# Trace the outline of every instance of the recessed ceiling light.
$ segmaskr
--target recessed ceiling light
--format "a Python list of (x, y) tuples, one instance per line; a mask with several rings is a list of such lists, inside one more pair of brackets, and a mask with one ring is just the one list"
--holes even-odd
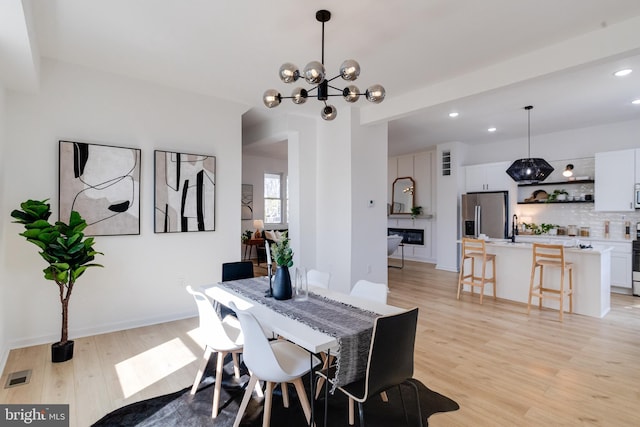
[(623, 70), (616, 71), (614, 74), (614, 76), (619, 77), (621, 77), (629, 75), (631, 72), (632, 74), (632, 69), (621, 69)]
[(640, 105), (640, 99), (636, 99), (632, 101), (632, 104), (639, 105)]
[(449, 117), (454, 118), (458, 116), (460, 114), (457, 112), (451, 112), (450, 114), (449, 112)]
[(486, 130), (489, 132), (495, 132), (497, 129), (498, 128), (492, 127), (491, 127)]

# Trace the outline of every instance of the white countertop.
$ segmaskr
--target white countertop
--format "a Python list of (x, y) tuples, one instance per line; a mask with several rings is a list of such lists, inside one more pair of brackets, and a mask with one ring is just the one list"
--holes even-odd
[[(560, 240), (556, 240), (549, 242), (543, 242), (542, 240), (538, 240), (526, 242), (518, 241), (514, 243), (506, 239), (488, 239), (487, 244), (492, 246), (514, 248), (530, 249), (535, 242), (539, 243), (562, 244), (565, 246), (565, 251), (568, 252), (600, 254), (612, 251), (612, 247), (605, 244), (594, 244), (594, 242), (579, 242), (574, 239), (569, 239), (563, 242)], [(593, 246), (590, 248), (580, 248), (579, 244), (585, 244)]]
[(556, 236), (546, 234), (542, 235), (516, 235), (516, 241), (527, 242), (535, 242), (554, 243), (558, 241), (565, 242), (563, 241), (574, 240), (590, 242), (607, 243), (607, 242), (614, 243), (627, 243), (631, 246), (632, 240), (631, 239), (615, 238), (606, 239), (601, 237), (592, 237), (570, 236), (566, 235)]

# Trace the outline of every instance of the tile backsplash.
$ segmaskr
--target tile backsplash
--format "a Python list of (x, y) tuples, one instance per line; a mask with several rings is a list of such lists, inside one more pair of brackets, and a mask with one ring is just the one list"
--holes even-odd
[(604, 238), (605, 230), (605, 221), (610, 221), (609, 239), (614, 240), (625, 240), (625, 221), (629, 221), (631, 226), (631, 240), (635, 239), (636, 222), (640, 222), (640, 212), (595, 212), (593, 203), (578, 203), (546, 204), (542, 203), (534, 205), (517, 205), (516, 212), (521, 223), (523, 218), (530, 218), (530, 222), (538, 224), (544, 223), (555, 224), (562, 226), (575, 225), (578, 227), (590, 227), (590, 238)]
[[(529, 205), (517, 205), (515, 212), (520, 222), (532, 222), (537, 224), (546, 223), (562, 226), (575, 225), (579, 227), (590, 227), (590, 238), (605, 238), (605, 221), (610, 221), (609, 236), (610, 240), (625, 240), (625, 222), (630, 221), (630, 239), (634, 241), (636, 234), (636, 223), (640, 221), (640, 210), (633, 212), (595, 212), (593, 203), (565, 203), (551, 204), (541, 203)], [(574, 164), (574, 177), (588, 177), (594, 180), (595, 170), (594, 158), (586, 158), (572, 160), (548, 161), (555, 169), (546, 181), (551, 182), (564, 182), (568, 179), (562, 176), (562, 172), (568, 163)], [(570, 195), (577, 196), (584, 194), (593, 194), (593, 185), (574, 184), (565, 186), (559, 185), (557, 188), (565, 188)], [(522, 187), (518, 190), (529, 189), (534, 190), (536, 187)], [(552, 186), (544, 189), (549, 192), (556, 188)]]

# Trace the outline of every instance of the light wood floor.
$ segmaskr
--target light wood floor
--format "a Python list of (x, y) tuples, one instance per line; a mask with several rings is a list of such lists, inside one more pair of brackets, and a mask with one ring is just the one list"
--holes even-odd
[[(486, 298), (481, 307), (477, 295), (464, 294), (459, 301), (455, 299), (457, 274), (435, 270), (431, 264), (408, 262), (403, 270), (389, 269), (391, 304), (409, 308), (418, 305), (420, 309), (416, 349), (416, 377), (433, 389), (456, 400), (462, 408), (458, 411), (432, 415), (429, 426), (638, 426), (640, 395), (640, 297), (612, 295), (612, 311), (603, 320), (577, 315), (565, 315), (564, 323), (559, 323), (556, 311), (534, 309), (528, 317), (525, 305)], [(49, 363), (49, 345), (36, 346), (12, 351), (1, 380), (5, 385), (7, 373), (33, 368), (33, 375), (29, 384), (9, 389), (0, 389), (0, 403), (71, 403), (71, 426), (87, 426), (112, 410), (128, 403), (178, 390), (191, 384), (202, 349), (197, 342), (197, 318), (78, 339), (74, 360), (60, 364)]]

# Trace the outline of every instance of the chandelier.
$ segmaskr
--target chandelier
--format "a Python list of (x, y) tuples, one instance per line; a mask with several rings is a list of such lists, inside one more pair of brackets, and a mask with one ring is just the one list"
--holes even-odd
[(514, 181), (524, 183), (535, 183), (545, 180), (554, 169), (548, 162), (541, 158), (531, 158), (530, 150), (531, 140), (530, 113), (534, 106), (525, 106), (524, 108), (528, 114), (528, 158), (519, 159), (513, 162), (506, 172)]
[[(309, 96), (314, 96), (325, 104), (320, 114), (323, 119), (329, 121), (335, 119), (337, 112), (336, 107), (326, 102), (330, 96), (342, 96), (348, 103), (354, 103), (359, 100), (361, 93), (358, 87), (352, 84), (341, 89), (328, 84), (339, 77), (349, 82), (357, 79), (360, 73), (360, 67), (357, 61), (350, 59), (345, 60), (341, 65), (337, 76), (327, 79), (324, 64), (324, 24), (330, 20), (332, 14), (326, 10), (318, 10), (316, 14), (316, 20), (322, 23), (322, 53), (321, 62), (313, 61), (307, 64), (301, 74), (297, 66), (291, 63), (284, 63), (279, 70), (279, 76), (283, 83), (295, 83), (301, 76), (310, 84), (315, 86), (308, 90), (297, 86), (292, 92), (292, 96), (282, 96), (276, 89), (269, 89), (264, 92), (263, 101), (266, 107), (271, 108), (278, 106), (283, 99), (291, 99), (294, 104), (304, 104)], [(386, 93), (382, 85), (374, 84), (365, 91), (365, 96), (368, 101), (378, 104), (384, 100)], [(330, 95), (329, 88), (338, 92)]]

